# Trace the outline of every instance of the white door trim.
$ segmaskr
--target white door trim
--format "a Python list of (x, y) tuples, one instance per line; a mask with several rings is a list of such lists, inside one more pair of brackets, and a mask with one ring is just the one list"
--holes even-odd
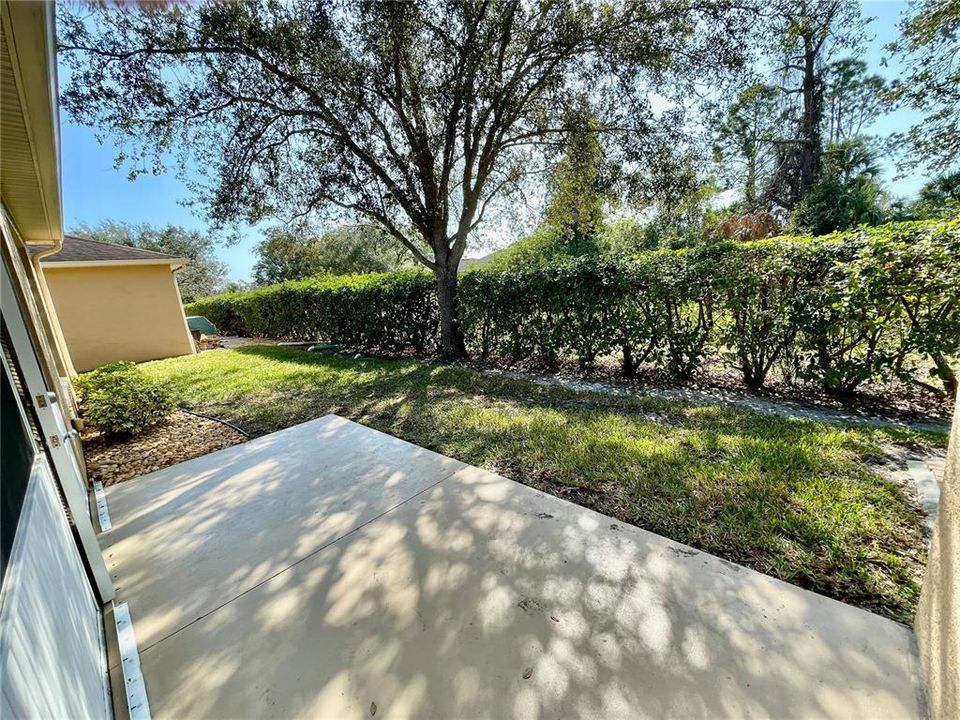
[(73, 451), (72, 439), (65, 430), (62, 415), (59, 423), (53, 407), (60, 411), (56, 398), (57, 392), (47, 387), (36, 356), (6, 264), (2, 263), (4, 268), (0, 274), (0, 305), (25, 388), (40, 424), (45, 443), (62, 492), (74, 521), (83, 554), (92, 574), (96, 591), (102, 604), (114, 599), (114, 589), (97, 540), (90, 515), (86, 482)]

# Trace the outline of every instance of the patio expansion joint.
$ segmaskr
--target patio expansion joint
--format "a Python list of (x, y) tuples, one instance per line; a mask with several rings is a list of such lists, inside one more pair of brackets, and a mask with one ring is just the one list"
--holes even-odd
[[(217, 612), (231, 603), (255, 590), (333, 545), (352, 535), (389, 514), (425, 493), (432, 490), (461, 470), (461, 468), (455, 468), (435, 482), (425, 487), (347, 532), (332, 539), (267, 577), (173, 631), (145, 646), (140, 649), (141, 655), (175, 635)], [(120, 663), (115, 663), (110, 669), (117, 667)]]

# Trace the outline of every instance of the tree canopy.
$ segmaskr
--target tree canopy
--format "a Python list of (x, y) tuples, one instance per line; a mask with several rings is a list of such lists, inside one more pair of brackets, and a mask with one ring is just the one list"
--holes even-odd
[(584, 102), (584, 107), (577, 111), (577, 116), (571, 120), (572, 128), (567, 137), (563, 155), (557, 164), (552, 168), (547, 185), (548, 199), (544, 214), (546, 222), (553, 227), (556, 233), (572, 244), (594, 243), (603, 223), (606, 200), (610, 199), (613, 179), (600, 138), (596, 119)]
[(741, 177), (744, 211), (771, 210), (790, 212), (812, 191), (824, 168), (824, 153), (826, 145), (856, 136), (880, 112), (884, 79), (867, 73), (866, 64), (847, 53), (856, 53), (863, 44), (865, 23), (857, 0), (776, 0), (764, 6), (756, 42), (752, 45), (753, 65), (740, 88), (712, 118), (716, 154), (721, 162), (721, 174), (735, 182)]
[(878, 74), (868, 73), (866, 63), (859, 59), (847, 57), (833, 62), (828, 65), (824, 82), (825, 121), (828, 141), (834, 143), (859, 136), (870, 122), (877, 118), (883, 112), (883, 96), (887, 86), (886, 80)]
[(290, 280), (297, 280), (323, 273), (312, 237), (307, 237), (302, 234), (283, 227), (275, 227), (266, 231), (265, 236), (256, 247), (256, 261), (253, 268), (253, 280), (256, 285), (268, 285)]
[(824, 167), (818, 180), (807, 195), (796, 207), (792, 218), (797, 230), (819, 235), (863, 225), (877, 225), (887, 218), (886, 199), (876, 178), (879, 173), (875, 150), (861, 136), (829, 145), (826, 150)]
[(464, 352), (456, 318), (457, 269), (471, 234), (501, 197), (545, 167), (543, 149), (564, 140), (571, 105), (588, 89), (599, 133), (618, 138), (624, 159), (641, 159), (656, 122), (646, 91), (686, 93), (694, 79), (740, 65), (741, 34), (751, 13), (735, 1), (611, 0), (602, 4), (573, 0), (529, 4), (509, 1), (471, 2), (340, 3), (317, 0), (254, 0), (226, 3), (209, 1), (185, 5), (134, 4), (63, 13), (61, 44), (69, 77), (61, 102), (73, 120), (105, 130), (117, 140), (119, 160), (134, 174), (163, 169), (171, 153), (207, 173), (196, 189), (213, 223), (254, 222), (283, 213), (293, 217), (335, 212), (377, 223), (438, 277), (443, 353), (452, 357)]
[(269, 229), (256, 249), (257, 260), (254, 266), (254, 280), (257, 285), (266, 285), (324, 274), (337, 275), (394, 271), (409, 266), (412, 262), (410, 255), (404, 248), (391, 241), (380, 227), (372, 225), (348, 225), (320, 234), (308, 226), (301, 225), (293, 228), (280, 226)]
[(919, 110), (924, 115), (923, 120), (904, 133), (898, 133), (896, 140), (907, 140), (914, 151), (906, 160), (907, 166), (926, 165), (939, 172), (951, 170), (960, 159), (960, 25), (960, 4), (955, 0), (921, 0), (911, 5), (911, 11), (900, 23), (900, 38), (888, 46), (889, 50), (904, 58), (908, 68), (906, 76), (895, 82), (888, 96), (892, 102)]

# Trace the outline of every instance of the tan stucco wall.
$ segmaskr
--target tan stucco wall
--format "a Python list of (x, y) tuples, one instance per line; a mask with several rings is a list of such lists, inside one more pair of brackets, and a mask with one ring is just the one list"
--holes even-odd
[(52, 263), (42, 267), (73, 364), (77, 371), (82, 372), (119, 360), (141, 361), (188, 354), (195, 352), (185, 319), (175, 277), (169, 265), (160, 264), (146, 265), (71, 267), (61, 268)]
[(944, 481), (941, 486), (938, 515), (915, 625), (927, 687), (931, 713), (936, 720), (960, 717), (960, 400), (955, 408)]

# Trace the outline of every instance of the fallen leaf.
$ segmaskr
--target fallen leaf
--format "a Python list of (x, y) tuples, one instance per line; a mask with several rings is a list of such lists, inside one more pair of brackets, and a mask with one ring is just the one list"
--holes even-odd
[(528, 679), (532, 676), (533, 672), (533, 668), (532, 667), (528, 667), (524, 670), (522, 675), (523, 679)]
[(376, 714), (377, 710), (377, 706), (375, 702), (371, 702), (370, 709), (370, 715), (373, 716)]

